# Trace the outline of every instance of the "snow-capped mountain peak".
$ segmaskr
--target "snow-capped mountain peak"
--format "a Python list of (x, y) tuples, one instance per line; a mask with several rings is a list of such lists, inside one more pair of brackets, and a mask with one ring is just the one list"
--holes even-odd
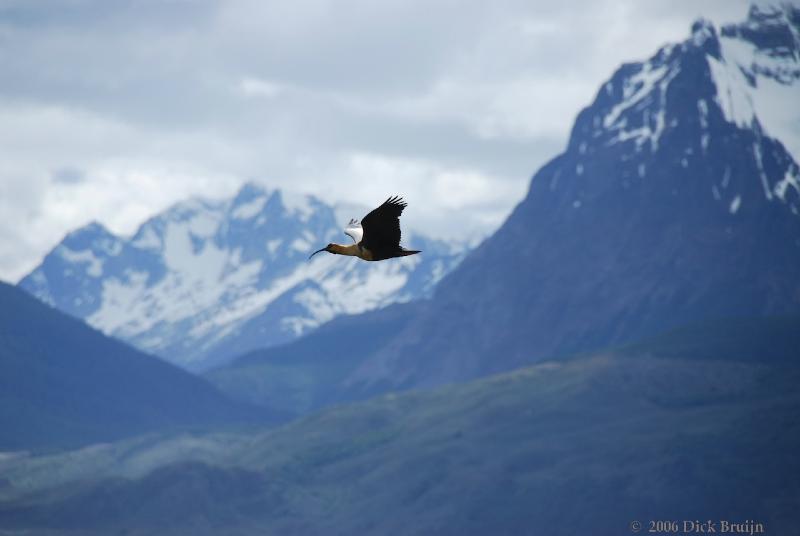
[(753, 126), (757, 121), (768, 135), (780, 140), (791, 154), (796, 162), (800, 160), (800, 108), (797, 104), (800, 91), (800, 7), (784, 6), (765, 7), (752, 6), (748, 20), (740, 24), (724, 26), (721, 30), (719, 57), (709, 59), (718, 92), (717, 97), (727, 119), (743, 127)]
[[(655, 55), (643, 62), (625, 64), (602, 86), (593, 104), (578, 116), (567, 150), (581, 158), (619, 145), (621, 162), (639, 160), (635, 174), (629, 177), (623, 174), (623, 183), (647, 177), (663, 147), (685, 168), (711, 153), (710, 144), (731, 145), (730, 132), (721, 122), (736, 125), (738, 136), (750, 137), (750, 150), (757, 165), (756, 178), (762, 199), (779, 202), (795, 214), (800, 213), (800, 105), (800, 9), (790, 5), (753, 7), (744, 23), (723, 26), (719, 29), (703, 18), (692, 25), (690, 36), (681, 43), (664, 46)], [(752, 198), (750, 185), (731, 185), (729, 167), (720, 172), (718, 181), (706, 190), (733, 215)], [(584, 174), (584, 164), (579, 162), (576, 173)], [(553, 180), (552, 189), (558, 185), (558, 177)], [(576, 198), (576, 209), (583, 202)]]
[(285, 342), (340, 314), (356, 313), (397, 301), (427, 296), (436, 282), (462, 258), (463, 249), (417, 235), (409, 237), (426, 255), (385, 263), (366, 263), (323, 255), (307, 263), (310, 251), (342, 236), (343, 224), (334, 209), (312, 196), (265, 189), (249, 182), (232, 198), (220, 200), (191, 199), (176, 204), (142, 224), (131, 238), (117, 237), (96, 222), (69, 234), (20, 285), (41, 299), (73, 315), (86, 319), (92, 326), (181, 365), (200, 369), (250, 349)]

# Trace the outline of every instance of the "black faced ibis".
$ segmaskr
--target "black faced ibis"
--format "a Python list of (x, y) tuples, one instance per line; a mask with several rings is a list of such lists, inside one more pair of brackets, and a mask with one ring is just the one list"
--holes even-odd
[(360, 225), (356, 220), (351, 220), (344, 232), (353, 239), (354, 243), (349, 245), (345, 245), (330, 243), (325, 247), (312, 253), (309, 259), (319, 252), (325, 251), (335, 254), (353, 256), (369, 261), (378, 261), (396, 257), (401, 257), (421, 253), (417, 250), (409, 250), (400, 246), (401, 232), (399, 218), (407, 204), (404, 200), (396, 196), (388, 199), (378, 207), (370, 212), (362, 219)]

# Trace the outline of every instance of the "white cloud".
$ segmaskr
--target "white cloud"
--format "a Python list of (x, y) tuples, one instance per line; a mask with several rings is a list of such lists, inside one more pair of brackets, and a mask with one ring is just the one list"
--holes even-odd
[(283, 88), (280, 84), (261, 79), (256, 77), (244, 77), (240, 82), (239, 87), (240, 91), (247, 97), (258, 97), (271, 98), (280, 94)]
[(411, 228), (445, 237), (474, 238), (486, 230), (487, 225), (498, 226), (508, 209), (508, 199), (521, 200), (528, 183), (521, 181), (513, 181), (487, 175), (471, 169), (447, 167), (430, 160), (389, 157), (373, 154), (358, 153), (350, 156), (348, 166), (344, 172), (354, 193), (351, 200), (369, 207), (396, 193), (409, 192), (405, 197), (409, 204), (404, 222)]
[(68, 231), (95, 218), (118, 232), (129, 232), (145, 217), (188, 195), (220, 196), (230, 194), (242, 181), (257, 179), (273, 187), (314, 193), (330, 201), (350, 200), (369, 206), (396, 192), (409, 199), (408, 222), (445, 236), (486, 232), (497, 226), (525, 192), (531, 173), (563, 148), (574, 117), (621, 62), (647, 57), (662, 43), (686, 38), (691, 21), (701, 14), (722, 22), (743, 17), (747, 3), (726, 0), (651, 2), (605, 0), (555, 3), (507, 0), (497, 2), (392, 0), (386, 2), (311, 0), (272, 2), (249, 0), (183, 2), (66, 0), (46, 3), (5, 2), (0, 5), (0, 209), (0, 278), (14, 281), (28, 271)]

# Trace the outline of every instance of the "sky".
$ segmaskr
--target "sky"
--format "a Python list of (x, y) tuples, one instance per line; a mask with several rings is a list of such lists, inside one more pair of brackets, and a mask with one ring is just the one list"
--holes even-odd
[(686, 39), (692, 21), (703, 15), (718, 24), (744, 19), (748, 2), (737, 0), (607, 0), (543, 1), (357, 0), (228, 1), (180, 0), (55, 0), (47, 2), (0, 0), (0, 280), (16, 282), (70, 231), (95, 219), (117, 234), (130, 235), (146, 218), (191, 195), (218, 198), (231, 195), (246, 181), (318, 197), (331, 203), (348, 201), (371, 207), (396, 193), (409, 201), (403, 224), (437, 237), (467, 241), (495, 230), (526, 192), (533, 172), (563, 150), (574, 118), (622, 62), (646, 59), (664, 44)]

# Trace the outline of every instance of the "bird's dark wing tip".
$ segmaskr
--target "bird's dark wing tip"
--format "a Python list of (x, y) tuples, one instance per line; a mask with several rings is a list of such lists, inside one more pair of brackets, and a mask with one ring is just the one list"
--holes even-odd
[(401, 197), (396, 195), (387, 199), (384, 203), (385, 204), (398, 206), (403, 208), (407, 207), (407, 202)]

